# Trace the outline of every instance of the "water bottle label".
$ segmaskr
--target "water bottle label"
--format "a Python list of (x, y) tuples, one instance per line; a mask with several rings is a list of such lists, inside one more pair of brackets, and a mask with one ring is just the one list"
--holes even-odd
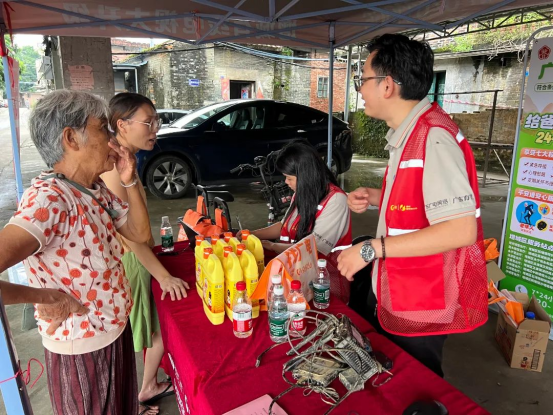
[(315, 286), (314, 287), (314, 300), (315, 302), (320, 304), (324, 304), (329, 302), (330, 293), (330, 289), (329, 287), (319, 288)]
[(171, 235), (162, 235), (161, 238), (161, 244), (163, 248), (168, 248), (173, 247), (173, 236)]
[(272, 317), (269, 321), (270, 331), (270, 335), (276, 337), (282, 337), (287, 335), (287, 329), (288, 319), (272, 319)]
[(245, 312), (233, 312), (233, 327), (234, 331), (239, 332), (247, 332), (251, 330), (253, 326), (252, 317), (252, 310)]
[(199, 262), (198, 263), (196, 269), (196, 281), (200, 283), (201, 283), (201, 266)]

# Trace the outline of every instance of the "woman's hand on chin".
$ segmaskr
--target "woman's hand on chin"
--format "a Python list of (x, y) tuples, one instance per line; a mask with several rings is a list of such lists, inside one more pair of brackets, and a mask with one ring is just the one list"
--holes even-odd
[(117, 160), (115, 166), (120, 176), (121, 182), (125, 184), (130, 184), (134, 179), (136, 172), (136, 156), (130, 152), (131, 151), (127, 148), (118, 144), (113, 138), (109, 143), (110, 148), (112, 148), (117, 154)]

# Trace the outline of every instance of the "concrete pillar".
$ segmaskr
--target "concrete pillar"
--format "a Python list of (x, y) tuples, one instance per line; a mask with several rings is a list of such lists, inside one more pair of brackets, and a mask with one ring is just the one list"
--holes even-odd
[(108, 101), (114, 94), (114, 75), (112, 63), (111, 46), (111, 38), (73, 37), (59, 37), (57, 49), (53, 54), (57, 55), (53, 60), (56, 89), (66, 89), (87, 91), (103, 97)]

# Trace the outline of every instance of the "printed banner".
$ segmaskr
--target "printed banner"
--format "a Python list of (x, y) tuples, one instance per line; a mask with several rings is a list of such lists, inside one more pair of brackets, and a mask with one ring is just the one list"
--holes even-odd
[(506, 276), (501, 282), (501, 288), (524, 293), (535, 297), (549, 315), (553, 317), (553, 248), (553, 53), (553, 38), (534, 40), (520, 129), (512, 170), (511, 189), (504, 238), (501, 267)]

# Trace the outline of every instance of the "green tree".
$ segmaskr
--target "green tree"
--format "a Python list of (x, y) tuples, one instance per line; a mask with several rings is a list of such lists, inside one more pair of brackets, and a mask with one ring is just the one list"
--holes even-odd
[[(6, 36), (5, 38), (7, 47), (11, 56), (18, 61), (19, 65), (20, 82), (33, 82), (31, 83), (20, 83), (20, 92), (26, 92), (33, 91), (36, 86), (37, 79), (35, 62), (41, 55), (33, 48), (29, 46), (25, 46), (21, 48), (12, 45), (10, 37)], [(6, 95), (4, 73), (3, 63), (0, 59), (0, 88), (5, 98)]]

